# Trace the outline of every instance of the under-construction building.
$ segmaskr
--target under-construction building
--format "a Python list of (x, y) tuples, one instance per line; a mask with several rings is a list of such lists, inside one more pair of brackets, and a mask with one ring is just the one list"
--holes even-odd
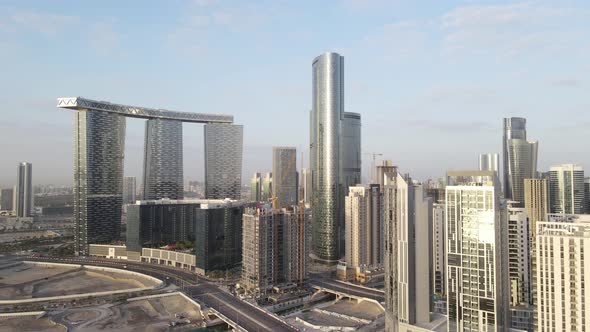
[(246, 209), (243, 215), (242, 270), (242, 285), (249, 290), (262, 291), (283, 284), (293, 284), (302, 285), (307, 277), (307, 266), (308, 248), (306, 234), (307, 223), (309, 219), (309, 210), (295, 206), (288, 208), (274, 209), (268, 204)]

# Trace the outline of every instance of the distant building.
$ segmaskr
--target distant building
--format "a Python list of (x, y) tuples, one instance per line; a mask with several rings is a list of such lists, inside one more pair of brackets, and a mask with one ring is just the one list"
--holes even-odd
[(0, 210), (7, 211), (11, 212), (14, 211), (14, 206), (15, 192), (14, 188), (5, 188), (7, 189), (2, 189), (0, 193)]
[(136, 178), (134, 177), (126, 176), (123, 180), (123, 204), (133, 204), (136, 200), (136, 194), (137, 190), (136, 183)]
[(510, 294), (508, 266), (507, 223), (506, 216), (500, 201), (500, 188), (496, 175), (493, 171), (459, 171), (448, 173), (446, 192), (446, 213), (448, 217), (446, 221), (447, 265), (447, 293), (448, 331), (507, 331), (509, 327), (509, 298)]
[(522, 118), (504, 118), (504, 125), (503, 150), (504, 157), (503, 161), (504, 191), (504, 198), (517, 202), (514, 207), (524, 207), (524, 179), (532, 179), (537, 178), (537, 164), (538, 142), (534, 141), (527, 141), (526, 124), (526, 119)]
[(309, 208), (311, 207), (311, 203), (312, 191), (311, 192), (312, 185), (311, 180), (312, 182), (311, 171), (309, 168), (303, 168), (301, 172), (300, 182), (299, 185), (300, 189), (300, 193), (299, 200), (303, 200), (306, 207)]
[(511, 296), (510, 304), (513, 306), (527, 305), (532, 304), (531, 271), (531, 256), (529, 233), (529, 219), (525, 208), (516, 208), (508, 206), (508, 253)]
[(345, 198), (345, 259), (347, 266), (353, 268), (362, 267), (377, 266), (383, 264), (383, 248), (381, 244), (381, 239), (383, 235), (381, 221), (381, 203), (379, 186), (374, 184), (367, 187), (362, 185), (352, 186), (349, 189), (349, 194)]
[(584, 181), (584, 185), (585, 201), (586, 199), (585, 206), (585, 212), (586, 214), (590, 214), (590, 177), (585, 177)]
[(268, 204), (260, 208), (247, 208), (243, 215), (242, 268), (242, 278), (241, 284), (246, 288), (251, 290), (262, 291), (281, 284), (296, 284), (301, 285), (307, 278), (307, 263), (308, 255), (306, 239), (306, 225), (309, 214), (295, 206), (290, 208), (274, 209)]
[(261, 173), (256, 172), (253, 176), (250, 181), (250, 200), (255, 202), (259, 202), (262, 201), (262, 180)]
[(588, 331), (589, 327), (588, 317), (589, 313), (588, 300), (590, 296), (590, 289), (587, 284), (590, 279), (590, 267), (588, 263), (590, 248), (590, 221), (586, 216), (571, 223), (565, 222), (541, 222), (537, 223), (536, 260), (537, 264), (536, 275), (536, 286), (537, 298), (535, 331), (543, 332), (556, 331)]
[(32, 163), (23, 162), (19, 164), (17, 170), (17, 182), (15, 196), (15, 213), (17, 217), (31, 217), (33, 212), (33, 197), (32, 174)]
[(524, 183), (525, 195), (525, 206), (526, 212), (529, 218), (529, 224), (531, 245), (534, 245), (534, 236), (536, 233), (536, 223), (539, 221), (545, 221), (549, 210), (549, 197), (547, 179), (525, 179)]
[(194, 243), (194, 247), (196, 259), (196, 271), (202, 274), (215, 270), (225, 270), (235, 267), (242, 261), (242, 215), (244, 208), (250, 205), (240, 201), (228, 200), (165, 200), (140, 201), (128, 206), (127, 227), (127, 251), (132, 252), (141, 252), (141, 248), (146, 247), (157, 248), (165, 245), (174, 244), (179, 241), (189, 241)]
[(204, 129), (205, 161), (205, 197), (208, 199), (223, 199), (227, 198), (232, 199), (239, 200), (241, 196), (241, 187), (243, 136), (243, 125), (219, 124), (205, 124)]
[(272, 185), (273, 181), (272, 172), (268, 172), (270, 173), (266, 173), (262, 179), (261, 194), (261, 200), (259, 201), (265, 201), (263, 202), (269, 201), (272, 197)]
[(298, 204), (297, 180), (296, 155), (296, 148), (292, 147), (273, 147), (273, 162), (272, 166), (273, 182), (272, 190), (273, 198), (277, 198), (277, 206), (280, 208), (293, 206)]
[(433, 293), (445, 296), (446, 292), (446, 255), (445, 236), (446, 232), (445, 213), (445, 205), (438, 203), (433, 205), (432, 239), (433, 247), (432, 260), (433, 264), (432, 268), (433, 272)]
[(549, 185), (550, 209), (551, 213), (574, 214), (582, 214), (585, 212), (584, 181), (584, 171), (581, 165), (566, 164), (550, 167), (550, 181)]
[(479, 170), (484, 171), (492, 171), (496, 172), (497, 175), (499, 175), (499, 154), (495, 153), (487, 153), (485, 154), (480, 154), (479, 157)]
[(430, 322), (430, 313), (433, 309), (431, 302), (432, 294), (431, 275), (430, 271), (432, 266), (432, 201), (425, 196), (422, 185), (415, 185), (409, 177), (403, 177), (394, 166), (392, 172), (384, 172), (383, 187), (383, 220), (385, 228), (385, 327), (386, 331), (397, 331), (400, 324), (418, 325)]
[(155, 118), (146, 120), (145, 129), (145, 147), (144, 156), (143, 187), (144, 191), (142, 200), (156, 200), (164, 198), (173, 199), (182, 199), (184, 195), (183, 158), (182, 122), (179, 120), (174, 120)]

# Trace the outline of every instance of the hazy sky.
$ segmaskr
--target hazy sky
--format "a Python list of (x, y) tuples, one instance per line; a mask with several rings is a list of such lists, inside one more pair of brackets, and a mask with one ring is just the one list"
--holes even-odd
[[(72, 111), (56, 109), (57, 96), (79, 96), (128, 104), (186, 111), (234, 114), (236, 123), (244, 125), (244, 181), (256, 170), (270, 170), (273, 144), (302, 147), (307, 165), (309, 139), (308, 128), (311, 99), (311, 63), (314, 57), (326, 51), (337, 51), (345, 57), (345, 110), (362, 114), (362, 147), (364, 152), (379, 152), (418, 179), (441, 176), (446, 170), (477, 168), (477, 155), (482, 152), (501, 152), (501, 118), (520, 115), (527, 118), (529, 139), (539, 139), (539, 166), (542, 171), (554, 164), (573, 161), (590, 167), (590, 6), (588, 1), (507, 2), (443, 1), (387, 1), (371, 0), (317, 1), (229, 1), (217, 0), (171, 1), (0, 1), (0, 186), (14, 185), (17, 161), (33, 162), (34, 183), (70, 184), (72, 180)], [(202, 125), (184, 124), (185, 180), (203, 178)], [(127, 175), (141, 176), (144, 121), (128, 119), (125, 170)], [(370, 158), (364, 155), (363, 174), (367, 174)]]

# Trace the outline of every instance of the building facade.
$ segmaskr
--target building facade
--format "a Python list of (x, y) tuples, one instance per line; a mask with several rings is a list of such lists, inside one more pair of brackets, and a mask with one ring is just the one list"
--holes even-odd
[(88, 244), (107, 244), (119, 239), (121, 228), (121, 221), (123, 169), (125, 123), (125, 117), (117, 114), (92, 110), (76, 111), (74, 115), (74, 189), (75, 251), (76, 255), (88, 256)]
[(0, 210), (7, 211), (11, 212), (14, 211), (14, 201), (15, 197), (14, 196), (15, 192), (14, 188), (6, 188), (1, 190), (0, 195)]
[(590, 177), (585, 177), (584, 181), (584, 185), (585, 203), (585, 212), (586, 214), (590, 214)]
[(304, 201), (306, 208), (311, 208), (312, 189), (312, 183), (311, 170), (308, 168), (302, 168), (299, 186), (300, 190), (299, 191), (299, 199)]
[(237, 200), (241, 199), (242, 150), (243, 152), (243, 126), (239, 125), (221, 124), (205, 124), (204, 129), (205, 161), (205, 197), (208, 199), (223, 199), (227, 198)]
[(292, 147), (273, 147), (273, 164), (272, 168), (273, 180), (273, 184), (272, 188), (273, 196), (277, 201), (277, 206), (280, 208), (297, 205), (298, 201), (298, 190), (296, 160), (296, 148)]
[(433, 263), (432, 267), (433, 273), (433, 293), (444, 297), (446, 293), (446, 256), (445, 235), (446, 231), (445, 224), (445, 207), (444, 203), (433, 204), (432, 240), (433, 248), (432, 259)]
[(302, 285), (307, 278), (307, 261), (308, 255), (306, 239), (306, 226), (309, 215), (302, 211), (296, 206), (289, 208), (274, 209), (268, 204), (258, 208), (250, 208), (246, 209), (243, 216), (242, 279), (241, 284), (249, 290), (262, 291), (281, 284), (293, 284)]
[(341, 173), (340, 186), (341, 190), (340, 211), (342, 212), (340, 216), (340, 234), (341, 238), (340, 243), (341, 256), (344, 256), (345, 242), (345, 224), (344, 207), (344, 199), (349, 193), (348, 188), (361, 183), (361, 116), (359, 113), (343, 112), (342, 116), (340, 146), (340, 151)]
[(352, 268), (365, 267), (375, 267), (383, 265), (383, 250), (382, 237), (383, 231), (381, 211), (381, 196), (378, 184), (373, 184), (368, 186), (359, 185), (349, 187), (349, 193), (345, 198), (345, 259), (347, 266)]
[(136, 178), (134, 177), (130, 177), (126, 176), (123, 180), (123, 204), (133, 204), (136, 200), (136, 193), (137, 189), (136, 184)]
[(447, 297), (448, 331), (507, 331), (509, 327), (509, 301), (510, 291), (508, 277), (506, 214), (502, 210), (500, 199), (500, 186), (493, 171), (467, 171), (465, 172), (448, 172), (446, 192), (446, 208), (447, 278)]
[(530, 240), (532, 246), (534, 243), (534, 236), (536, 233), (536, 223), (539, 221), (545, 221), (549, 210), (549, 203), (548, 184), (546, 179), (525, 179), (524, 185), (525, 193), (525, 205), (526, 213), (529, 218)]
[(172, 244), (181, 241), (189, 241), (194, 243), (196, 262), (196, 272), (203, 274), (216, 270), (225, 270), (235, 267), (242, 261), (242, 215), (245, 207), (251, 206), (244, 202), (232, 200), (172, 200), (164, 199), (152, 201), (140, 201), (128, 206), (127, 227), (127, 251), (132, 252), (141, 252), (141, 248), (148, 247), (159, 247)]
[(581, 214), (585, 213), (584, 172), (582, 166), (573, 164), (564, 164), (550, 167), (549, 198), (550, 196), (550, 213), (575, 214)]
[(17, 182), (15, 194), (15, 213), (17, 217), (31, 217), (33, 212), (33, 197), (32, 174), (32, 163), (23, 162), (18, 164), (17, 171)]
[(161, 119), (148, 119), (145, 126), (145, 141), (144, 158), (143, 181), (143, 200), (156, 200), (164, 198), (173, 199), (181, 199), (184, 197), (183, 166), (182, 122), (177, 120)]
[(262, 179), (261, 201), (269, 201), (272, 197), (272, 185), (273, 179), (271, 171), (270, 173), (266, 173)]
[(336, 53), (325, 53), (313, 59), (312, 68), (313, 83), (312, 94), (312, 107), (310, 121), (310, 163), (312, 174), (313, 197), (312, 201), (313, 231), (313, 254), (322, 261), (335, 262), (340, 258), (341, 224), (342, 191), (340, 186), (341, 176), (340, 147), (342, 120), (344, 109), (344, 60), (342, 56)]
[(479, 170), (484, 171), (493, 171), (497, 173), (499, 176), (499, 154), (495, 153), (488, 153), (484, 154), (480, 154), (479, 157)]
[(516, 208), (508, 206), (508, 253), (511, 297), (510, 302), (511, 306), (515, 306), (528, 305), (532, 304), (531, 269), (531, 250), (529, 234), (529, 219), (525, 208)]
[(570, 223), (566, 222), (539, 222), (537, 226), (536, 259), (537, 264), (536, 275), (537, 284), (536, 323), (535, 331), (543, 332), (554, 331), (590, 331), (590, 309), (587, 302), (590, 297), (590, 288), (587, 283), (590, 278), (590, 255), (590, 220), (586, 219)]
[(256, 171), (250, 181), (250, 200), (255, 202), (259, 202), (262, 201), (262, 180), (261, 173), (257, 172)]

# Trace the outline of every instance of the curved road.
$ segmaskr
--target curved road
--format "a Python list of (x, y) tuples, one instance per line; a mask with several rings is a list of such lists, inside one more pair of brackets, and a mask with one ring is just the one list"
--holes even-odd
[(24, 257), (20, 260), (40, 261), (100, 266), (124, 269), (152, 276), (162, 280), (167, 280), (181, 287), (181, 291), (192, 298), (219, 312), (247, 331), (265, 331), (290, 332), (299, 330), (285, 322), (278, 317), (236, 297), (222, 290), (216, 285), (192, 272), (168, 266), (128, 261), (121, 261), (97, 258), (65, 258), (43, 257)]

